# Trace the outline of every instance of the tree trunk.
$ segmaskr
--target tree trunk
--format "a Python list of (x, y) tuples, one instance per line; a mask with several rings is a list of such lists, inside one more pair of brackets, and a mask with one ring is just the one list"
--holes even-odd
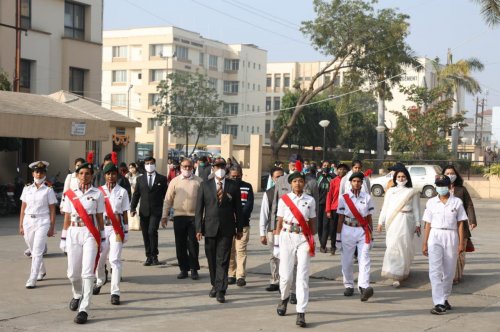
[(199, 141), (200, 133), (198, 132), (194, 146), (191, 153), (192, 155), (196, 149), (197, 145)]
[(384, 159), (384, 153), (385, 131), (385, 101), (381, 93), (378, 93), (377, 101), (378, 103), (378, 118), (376, 130), (377, 132), (377, 156), (375, 166), (375, 172), (377, 175), (380, 168)]
[(188, 148), (189, 136), (189, 132), (187, 129), (185, 132), (185, 147), (186, 157), (189, 157), (188, 152)]

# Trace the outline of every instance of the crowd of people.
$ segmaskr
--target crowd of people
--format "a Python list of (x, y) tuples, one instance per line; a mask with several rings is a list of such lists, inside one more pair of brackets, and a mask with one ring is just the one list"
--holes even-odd
[[(432, 314), (443, 314), (452, 309), (449, 299), (453, 283), (458, 283), (463, 275), (466, 251), (473, 251), (470, 231), (477, 226), (473, 203), (456, 168), (448, 165), (435, 180), (437, 196), (428, 200), (424, 213), (420, 213), (420, 193), (413, 188), (410, 174), (402, 163), (397, 163), (390, 168), (392, 178), (381, 207), (376, 207), (370, 195), (369, 169), (363, 173), (363, 163), (356, 159), (352, 164), (323, 162), (318, 165), (303, 160), (300, 155), (292, 154), (285, 170), (284, 163), (276, 162), (270, 171), (269, 180), (262, 199), (259, 220), (260, 243), (269, 247), (270, 281), (265, 291), (280, 291), (280, 298), (276, 311), (279, 316), (286, 315), (288, 303), (296, 305), (296, 324), (305, 328), (309, 294), (310, 263), (316, 253), (335, 255), (340, 251), (345, 297), (353, 296), (357, 287), (361, 301), (368, 301), (375, 293), (370, 283), (371, 266), (370, 253), (373, 243), (373, 216), (376, 209), (381, 209), (376, 230), (380, 233), (385, 227), (386, 245), (381, 274), (397, 289), (409, 276), (414, 253), (413, 236), (423, 236), (422, 254), (429, 257), (429, 277), (432, 288)], [(106, 155), (98, 171), (91, 155), (74, 160), (75, 171), (67, 176), (60, 210), (64, 217), (60, 246), (67, 256), (68, 264), (67, 275), (73, 289), (69, 309), (78, 312), (74, 320), (78, 325), (87, 322), (91, 296), (100, 294), (100, 290), (108, 281), (108, 261), (111, 274), (111, 305), (120, 305), (123, 245), (128, 241), (129, 230), (141, 230), (145, 253), (144, 267), (159, 265), (158, 230), (173, 222), (176, 253), (179, 269), (178, 279), (199, 280), (199, 244), (203, 237), (210, 277), (210, 297), (223, 304), (229, 284), (245, 288), (247, 254), (254, 194), (251, 184), (243, 181), (243, 170), (240, 165), (220, 157), (209, 160), (206, 156), (194, 161), (186, 157), (177, 163), (170, 159), (167, 175), (158, 174), (154, 157), (147, 157), (142, 165), (118, 163), (116, 152)], [(34, 181), (23, 189), (19, 229), (31, 253), (32, 265), (26, 288), (31, 289), (46, 276), (43, 256), (48, 237), (55, 235), (56, 201), (54, 192), (45, 180), (49, 162), (37, 161), (30, 165)], [(354, 263), (358, 265), (359, 273), (356, 288), (354, 282)]]

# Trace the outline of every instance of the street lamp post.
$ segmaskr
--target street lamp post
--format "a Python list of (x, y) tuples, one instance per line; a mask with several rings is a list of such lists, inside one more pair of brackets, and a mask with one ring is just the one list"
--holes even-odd
[(323, 140), (323, 156), (322, 161), (325, 161), (326, 157), (326, 128), (329, 126), (330, 122), (329, 120), (321, 120), (319, 123), (320, 126), (323, 127), (324, 131)]
[(130, 118), (130, 92), (133, 87), (133, 86), (131, 83), (130, 85), (127, 92), (127, 117)]

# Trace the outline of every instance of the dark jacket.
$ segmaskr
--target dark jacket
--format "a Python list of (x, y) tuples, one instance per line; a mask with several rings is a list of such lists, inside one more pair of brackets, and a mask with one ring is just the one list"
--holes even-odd
[(471, 197), (467, 190), (464, 186), (457, 186), (453, 188), (453, 195), (458, 198), (462, 200), (464, 208), (468, 218), (468, 222), (464, 222), (464, 235), (467, 239), (471, 237), (471, 233), (470, 231), (469, 224), (473, 224), (477, 225), (477, 219), (476, 221), (475, 211)]
[[(131, 187), (130, 183), (127, 178), (123, 176), (118, 172), (117, 184), (124, 188), (127, 192), (129, 196), (129, 199), (131, 199)], [(97, 188), (105, 184), (106, 183), (105, 176), (104, 172), (102, 170), (94, 174), (93, 181), (93, 186)]]
[(209, 176), (210, 175), (212, 170), (211, 166), (205, 166), (203, 167), (199, 167), (198, 172), (198, 176), (204, 180), (202, 181), (207, 181)]
[(318, 173), (317, 179), (319, 195), (319, 205), (326, 205), (326, 200), (332, 178), (330, 174), (325, 175), (322, 171), (321, 173)]
[(254, 202), (254, 196), (253, 189), (251, 184), (244, 181), (240, 181), (239, 183), (241, 198), (243, 218), (243, 227), (248, 227), (251, 218), (251, 214), (253, 210)]
[(232, 180), (225, 178), (224, 193), (221, 205), (219, 206), (217, 198), (217, 192), (215, 178), (202, 182), (198, 193), (195, 220), (196, 232), (202, 233), (207, 237), (226, 236), (231, 237), (237, 232), (243, 232), (243, 217), (240, 190), (239, 186)]
[(141, 202), (139, 211), (139, 215), (144, 216), (162, 216), (162, 212), (164, 199), (167, 189), (167, 178), (157, 172), (151, 190), (148, 185), (148, 177), (147, 173), (138, 178), (132, 199), (131, 204), (131, 212), (135, 212), (139, 201)]

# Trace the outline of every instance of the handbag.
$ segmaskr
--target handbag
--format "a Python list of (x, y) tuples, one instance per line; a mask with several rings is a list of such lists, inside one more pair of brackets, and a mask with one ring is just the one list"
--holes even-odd
[(474, 244), (473, 243), (470, 238), (467, 241), (466, 248), (465, 252), (474, 252), (475, 250)]

